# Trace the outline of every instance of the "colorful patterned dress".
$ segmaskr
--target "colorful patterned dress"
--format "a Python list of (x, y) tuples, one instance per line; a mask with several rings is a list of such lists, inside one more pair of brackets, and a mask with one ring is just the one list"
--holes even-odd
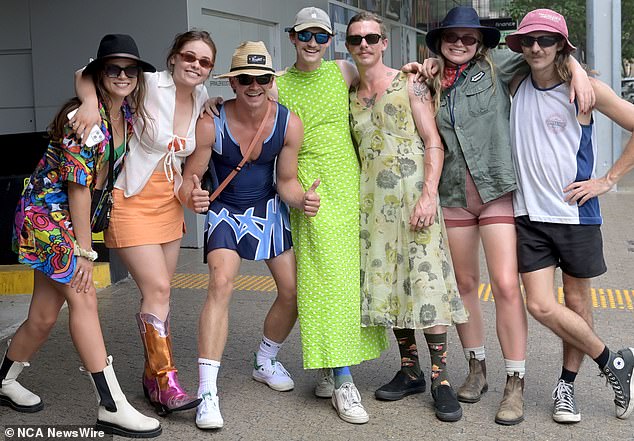
[(298, 287), (298, 308), (305, 369), (354, 365), (366, 360), (377, 358), (388, 345), (384, 328), (364, 328), (360, 327), (359, 258), (359, 206), (358, 202), (359, 182), (359, 167), (349, 132), (348, 89), (337, 63), (324, 61), (319, 69), (307, 73), (293, 68), (277, 79), (280, 102), (298, 115), (303, 122), (305, 135), (298, 159), (298, 178), (305, 190), (317, 179), (322, 179), (317, 191), (321, 198), (321, 207), (316, 217), (310, 218), (296, 210), (291, 209), (291, 226), (297, 261)]
[(361, 163), (361, 233), (361, 304), (363, 325), (416, 329), (466, 322), (468, 317), (458, 292), (449, 251), (442, 213), (439, 204), (434, 225), (419, 231), (411, 231), (409, 221), (412, 210), (420, 196), (424, 180), (424, 147), (413, 120), (405, 74), (399, 73), (371, 109), (358, 100), (356, 89), (350, 91), (350, 105), (352, 136), (358, 146)]
[[(96, 177), (103, 167), (108, 167), (109, 145), (110, 133), (106, 124), (104, 107), (100, 104), (100, 111), (102, 118), (102, 131), (105, 135), (105, 140), (91, 147), (80, 146), (72, 135), (69, 127), (65, 127), (64, 139), (58, 140), (51, 140), (43, 157), (38, 164), (23, 192), (16, 209), (12, 248), (18, 255), (18, 261), (42, 272), (55, 281), (65, 284), (69, 284), (75, 271), (76, 259), (74, 255), (75, 238), (69, 209), (68, 182), (73, 182), (94, 189)], [(126, 145), (115, 147), (115, 164), (114, 169), (115, 179), (121, 169)], [(123, 107), (129, 135), (131, 135), (133, 121), (129, 106), (125, 102)]]

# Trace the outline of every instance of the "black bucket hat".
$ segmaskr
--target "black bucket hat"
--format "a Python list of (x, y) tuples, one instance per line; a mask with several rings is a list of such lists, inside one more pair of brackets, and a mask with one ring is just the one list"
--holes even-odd
[(140, 59), (138, 48), (134, 40), (130, 35), (124, 34), (106, 34), (101, 40), (97, 53), (97, 58), (91, 61), (83, 70), (83, 75), (87, 75), (91, 74), (100, 66), (104, 59), (109, 58), (127, 58), (137, 61), (138, 65), (146, 72), (156, 72), (156, 68), (151, 64)]
[(451, 9), (446, 16), (441, 22), (439, 27), (428, 32), (426, 36), (426, 44), (429, 49), (435, 53), (438, 51), (438, 42), (444, 30), (455, 28), (465, 28), (476, 29), (482, 33), (483, 37), (483, 45), (489, 48), (492, 48), (498, 45), (501, 36), (500, 32), (497, 28), (493, 27), (482, 26), (476, 10), (471, 7), (463, 6), (458, 6)]

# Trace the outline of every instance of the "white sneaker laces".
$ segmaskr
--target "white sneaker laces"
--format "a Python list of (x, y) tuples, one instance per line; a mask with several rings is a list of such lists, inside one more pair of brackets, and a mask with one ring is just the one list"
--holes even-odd
[(350, 383), (346, 383), (341, 386), (341, 396), (343, 400), (343, 407), (345, 411), (355, 408), (364, 408), (361, 404), (361, 399), (360, 395), (358, 391), (354, 385)]
[(574, 386), (571, 384), (563, 380), (560, 380), (557, 385), (553, 392), (552, 397), (555, 402), (555, 410), (568, 413), (576, 413), (576, 408), (574, 398)]

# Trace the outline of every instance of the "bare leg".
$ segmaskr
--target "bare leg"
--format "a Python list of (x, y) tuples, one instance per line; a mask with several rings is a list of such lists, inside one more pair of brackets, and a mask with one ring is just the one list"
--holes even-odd
[(525, 360), (528, 333), (526, 311), (520, 289), (516, 252), (516, 234), (514, 225), (508, 224), (492, 224), (483, 226), (480, 229), (495, 301), (496, 315), (496, 328), (504, 358), (510, 360)]
[(130, 272), (142, 295), (141, 312), (154, 314), (164, 322), (169, 312), (170, 288), (172, 277), (175, 271), (180, 249), (180, 239), (161, 245), (145, 245), (118, 249), (117, 252)]
[(447, 228), (450, 250), (459, 291), (463, 303), (470, 315), (469, 322), (456, 326), (463, 347), (469, 348), (483, 346), (485, 341), (484, 332), (484, 324), (478, 295), (479, 281), (479, 231), (477, 225), (467, 227), (455, 227)]
[(215, 249), (208, 254), (208, 264), (210, 273), (208, 295), (200, 315), (198, 347), (199, 356), (203, 358), (220, 361), (227, 340), (228, 328), (229, 305), (233, 290), (233, 282), (238, 273), (241, 260), (239, 256), (235, 251), (226, 249)]
[[(86, 292), (78, 293), (68, 285), (64, 285), (53, 281), (37, 269), (34, 273), (34, 296), (28, 318), (35, 322), (23, 325), (17, 334), (17, 340), (12, 341), (9, 358), (18, 361), (28, 360), (41, 345), (48, 335), (64, 299), (67, 301), (69, 309), (69, 325), (71, 337), (85, 368), (90, 372), (101, 372), (106, 366), (106, 352), (98, 316), (96, 292), (94, 285)], [(33, 331), (36, 338), (33, 342), (24, 341)], [(36, 322), (43, 318), (43, 323)]]
[(268, 267), (276, 283), (278, 294), (266, 317), (264, 324), (264, 335), (268, 338), (278, 343), (282, 343), (287, 338), (293, 327), (297, 318), (297, 298), (296, 275), (296, 267), (295, 256), (293, 250), (289, 250), (276, 257), (266, 261)]
[(526, 293), (528, 310), (533, 317), (545, 326), (549, 328), (565, 342), (593, 358), (597, 358), (606, 347), (584, 319), (577, 313), (557, 302), (553, 291), (554, 275), (555, 267), (551, 266), (540, 270), (521, 274)]
[[(562, 277), (565, 301), (565, 305), (584, 319), (591, 329), (593, 327), (593, 319), (590, 290), (591, 288), (591, 279), (585, 278), (576, 278), (563, 273)], [(568, 343), (563, 341), (563, 367), (569, 371), (577, 373), (579, 370), (584, 357), (584, 353)]]
[(40, 280), (40, 275), (47, 279), (40, 271), (34, 270), (34, 288), (27, 318), (21, 325), (13, 336), (11, 344), (6, 355), (13, 361), (29, 361), (47, 339), (56, 322), (60, 310), (65, 300), (64, 295), (54, 288)]

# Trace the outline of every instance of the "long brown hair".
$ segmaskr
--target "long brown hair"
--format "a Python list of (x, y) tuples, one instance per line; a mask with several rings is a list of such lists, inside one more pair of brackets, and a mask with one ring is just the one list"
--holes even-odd
[[(49, 138), (53, 140), (58, 140), (64, 137), (64, 128), (68, 123), (67, 114), (81, 105), (81, 102), (76, 96), (64, 103), (47, 129)], [(135, 119), (140, 118), (147, 120), (150, 118), (144, 106), (145, 98), (147, 89), (142, 69), (139, 66), (140, 70), (137, 80), (137, 85), (132, 93), (125, 98), (130, 107)], [(110, 107), (111, 99), (103, 83), (104, 74), (104, 63), (100, 62), (90, 75), (95, 87), (98, 101), (102, 103), (108, 108)], [(108, 113), (106, 111), (106, 119), (110, 125)]]

